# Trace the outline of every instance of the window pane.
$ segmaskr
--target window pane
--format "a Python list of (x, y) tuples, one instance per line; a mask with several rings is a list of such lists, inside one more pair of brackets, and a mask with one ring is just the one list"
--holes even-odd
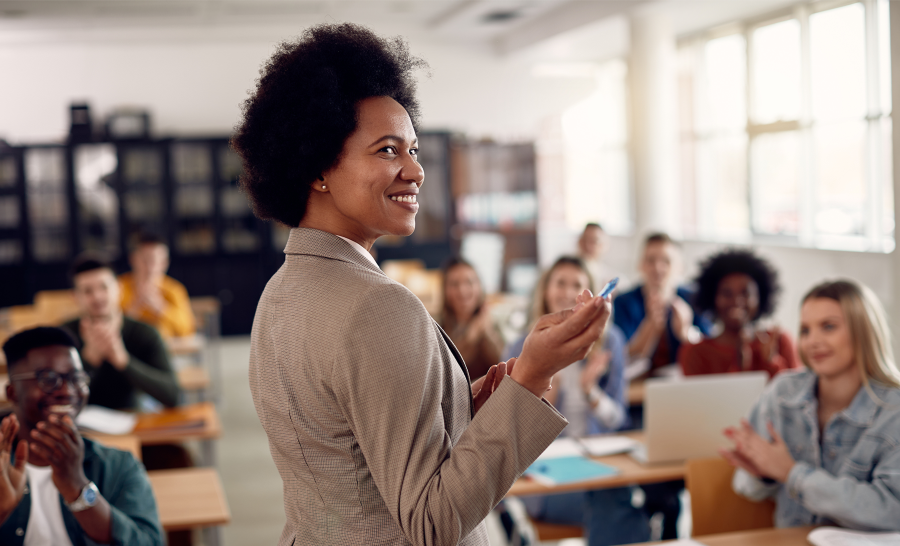
[(749, 235), (749, 212), (746, 179), (746, 135), (738, 135), (699, 141), (697, 148), (698, 205), (701, 216), (701, 236), (707, 239), (718, 240), (731, 240), (743, 238)]
[(866, 115), (866, 73), (864, 8), (862, 4), (857, 3), (840, 8), (817, 13), (810, 17), (810, 35), (812, 102), (812, 112), (815, 120), (859, 119)]
[(890, 37), (890, 25), (889, 0), (879, 0), (878, 5), (878, 9), (879, 73), (880, 96), (881, 112), (886, 113), (891, 112), (892, 107), (891, 64)]
[(770, 234), (798, 235), (799, 229), (799, 213), (801, 140), (799, 131), (784, 132), (763, 134), (753, 139), (751, 145), (751, 175), (753, 228), (757, 233)]
[(886, 252), (890, 252), (894, 247), (893, 241), (895, 236), (895, 220), (893, 174), (892, 145), (892, 119), (888, 117), (881, 120), (882, 140), (881, 138), (883, 168), (882, 169), (882, 181), (883, 187), (882, 194), (883, 234), (890, 239), (887, 244), (882, 248)]
[(815, 181), (817, 204), (814, 221), (817, 233), (832, 235), (865, 235), (865, 208), (868, 197), (867, 185), (865, 179), (865, 153), (866, 123), (861, 121), (857, 122), (818, 126), (813, 132)]
[(708, 41), (704, 49), (704, 55), (706, 87), (702, 106), (698, 108), (701, 119), (697, 122), (701, 130), (713, 131), (720, 130), (743, 130), (746, 125), (746, 50), (744, 36), (736, 34)]
[(790, 19), (785, 21), (757, 28), (752, 34), (752, 89), (753, 95), (752, 118), (754, 123), (765, 124), (783, 120), (795, 120), (800, 117), (801, 71), (800, 25), (796, 19)]

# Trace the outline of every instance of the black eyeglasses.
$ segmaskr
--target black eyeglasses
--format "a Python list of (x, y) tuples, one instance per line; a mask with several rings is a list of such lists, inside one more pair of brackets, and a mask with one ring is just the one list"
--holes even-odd
[(16, 381), (33, 379), (37, 381), (39, 388), (45, 393), (50, 394), (62, 387), (64, 381), (74, 386), (79, 389), (85, 389), (89, 386), (90, 378), (84, 371), (78, 370), (64, 374), (59, 373), (53, 370), (44, 369), (37, 371), (11, 375), (10, 380)]

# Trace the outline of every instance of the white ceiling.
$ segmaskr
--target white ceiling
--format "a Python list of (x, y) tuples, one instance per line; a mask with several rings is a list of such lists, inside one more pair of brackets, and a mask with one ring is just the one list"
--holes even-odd
[(254, 25), (291, 24), (306, 25), (319, 21), (351, 21), (395, 28), (401, 33), (423, 34), (459, 45), (488, 47), (499, 54), (529, 52), (537, 58), (556, 58), (562, 55), (573, 61), (580, 57), (612, 56), (627, 52), (627, 17), (633, 10), (654, 7), (665, 10), (670, 14), (673, 30), (679, 35), (744, 18), (753, 17), (797, 3), (799, 0), (0, 0), (0, 29), (89, 28), (103, 30), (141, 26), (248, 27)]

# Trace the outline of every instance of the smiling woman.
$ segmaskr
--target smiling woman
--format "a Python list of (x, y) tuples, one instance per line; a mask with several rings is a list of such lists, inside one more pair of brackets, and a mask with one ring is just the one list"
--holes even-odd
[(851, 281), (840, 280), (820, 284), (809, 291), (802, 302), (799, 348), (807, 370), (778, 374), (766, 390), (741, 426), (726, 430), (726, 435), (736, 443), (733, 449), (720, 451), (738, 470), (733, 477), (734, 490), (754, 501), (773, 497), (776, 503), (775, 524), (779, 527), (832, 524), (867, 531), (900, 531), (900, 394), (900, 374), (892, 355), (886, 318), (879, 302), (869, 289)]
[(502, 499), (514, 481), (563, 429), (566, 420), (541, 398), (555, 372), (582, 358), (600, 335), (610, 312), (609, 300), (578, 295), (577, 308), (543, 318), (526, 341), (518, 360), (497, 364), (470, 386), (468, 369), (449, 338), (410, 291), (385, 276), (367, 251), (380, 235), (411, 235), (425, 173), (417, 161), (416, 106), (410, 72), (425, 63), (410, 57), (402, 40), (385, 40), (354, 24), (316, 26), (306, 31), (298, 41), (282, 44), (263, 70), (257, 91), (245, 104), (244, 119), (233, 141), (246, 166), (242, 183), (259, 217), (275, 219), (293, 228), (285, 249), (285, 263), (266, 286), (257, 310), (251, 338), (250, 385), (259, 418), (269, 438), (271, 452), (285, 483), (286, 524), (279, 544), (487, 545), (484, 517)]

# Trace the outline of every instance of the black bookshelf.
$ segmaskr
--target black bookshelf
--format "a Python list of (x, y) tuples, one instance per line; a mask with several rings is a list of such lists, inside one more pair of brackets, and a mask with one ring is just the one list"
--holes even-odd
[[(119, 272), (128, 271), (127, 252), (136, 232), (150, 230), (167, 240), (171, 253), (169, 275), (183, 283), (192, 296), (217, 296), (222, 303), (222, 333), (228, 335), (249, 333), (257, 303), (267, 281), (282, 263), (286, 228), (257, 219), (237, 185), (241, 170), (240, 160), (230, 148), (227, 137), (122, 140), (8, 147), (0, 150), (0, 308), (31, 303), (37, 291), (69, 288), (68, 270), (73, 257), (84, 250), (99, 251), (111, 258)], [(385, 241), (378, 248), (378, 260), (420, 258), (430, 267), (437, 267), (451, 254), (450, 229), (454, 215), (450, 189), (450, 133), (421, 133), (420, 158), (426, 170), (426, 185), (422, 193), (418, 232), (411, 237)]]

